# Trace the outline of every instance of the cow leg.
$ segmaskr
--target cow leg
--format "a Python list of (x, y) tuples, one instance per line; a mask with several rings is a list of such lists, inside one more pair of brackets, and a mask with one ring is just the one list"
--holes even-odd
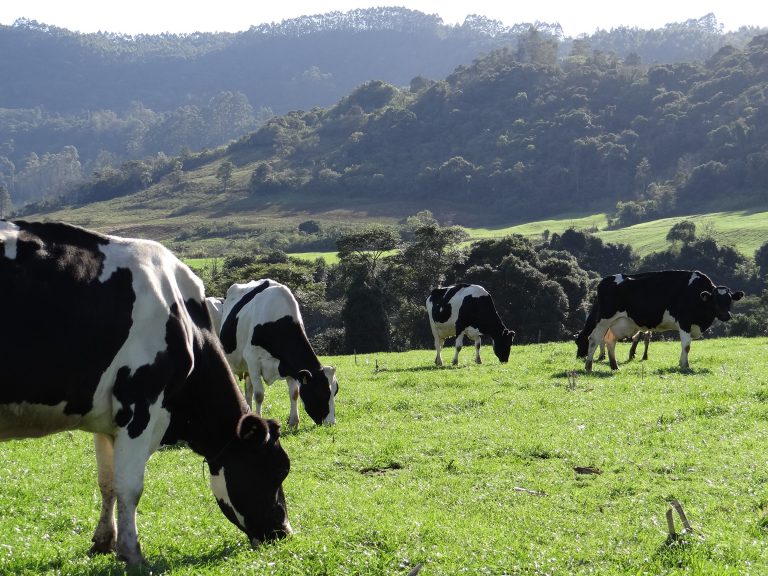
[(681, 348), (680, 364), (680, 368), (685, 370), (689, 369), (688, 357), (692, 340), (691, 334), (681, 329), (679, 331), (680, 336)]
[(114, 475), (113, 460), (113, 439), (106, 435), (95, 433), (94, 438), (95, 451), (98, 470), (98, 483), (102, 499), (100, 518), (92, 539), (93, 543), (88, 554), (106, 554), (114, 551), (116, 539), (116, 528), (114, 517), (115, 494), (113, 484)]
[(434, 336), (434, 338), (436, 353), (435, 363), (438, 367), (443, 365), (441, 357), (442, 340), (438, 336)]
[(261, 378), (258, 374), (256, 377), (256, 383), (254, 386), (254, 381), (249, 374), (246, 374), (245, 379), (245, 397), (249, 407), (253, 408), (256, 415), (261, 416), (262, 410), (262, 405), (265, 397), (264, 386)]
[(452, 361), (452, 365), (456, 366), (458, 363), (459, 353), (463, 345), (464, 334), (463, 333), (456, 336), (455, 347), (455, 352), (454, 357)]
[(618, 370), (618, 365), (616, 360), (615, 353), (616, 340), (609, 340), (606, 344), (610, 367), (613, 370)]
[(300, 383), (295, 379), (289, 376), (287, 379), (290, 402), (290, 411), (289, 415), (288, 426), (294, 427), (298, 427), (299, 423), (298, 401), (300, 394)]
[(136, 509), (143, 490), (145, 469), (148, 455), (141, 443), (129, 437), (126, 430), (121, 430), (115, 442), (114, 451), (114, 489), (117, 499), (117, 515), (118, 527), (116, 549), (117, 555), (129, 565), (140, 565), (145, 563), (140, 549), (136, 524)]
[(162, 406), (162, 395), (149, 409), (149, 421), (145, 429), (136, 437), (132, 437), (126, 428), (120, 428), (114, 441), (113, 462), (114, 471), (113, 485), (117, 503), (117, 531), (116, 550), (117, 556), (125, 561), (128, 566), (142, 565), (146, 564), (141, 553), (136, 524), (136, 511), (144, 486), (144, 478), (147, 462), (151, 454), (157, 449), (170, 422), (170, 414)]
[[(250, 376), (247, 372), (245, 375), (245, 398), (246, 402), (250, 408), (253, 408), (254, 387)], [(260, 415), (260, 405), (257, 414)]]
[(477, 364), (481, 364), (482, 363), (480, 355), (480, 350), (482, 342), (482, 338), (483, 337), (479, 336), (478, 337), (475, 341), (475, 360)]
[(602, 342), (599, 345), (599, 351), (600, 351), (598, 356), (597, 361), (600, 362), (604, 360), (606, 356), (605, 349), (605, 344), (606, 343)]
[(651, 337), (651, 331), (647, 331), (644, 335), (644, 352), (642, 358), (643, 361), (646, 361), (648, 358), (648, 349)]
[(592, 368), (594, 355), (600, 343), (604, 341), (606, 334), (610, 327), (606, 324), (600, 322), (595, 327), (589, 337), (589, 343), (587, 357), (585, 363), (585, 372), (591, 372)]
[(636, 349), (640, 338), (643, 333), (639, 331), (632, 337), (628, 360), (634, 360), (636, 353)]

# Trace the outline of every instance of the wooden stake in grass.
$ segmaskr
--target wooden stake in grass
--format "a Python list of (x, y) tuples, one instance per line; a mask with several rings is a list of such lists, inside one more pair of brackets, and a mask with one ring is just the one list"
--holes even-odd
[[(666, 542), (670, 543), (676, 541), (681, 536), (693, 532), (693, 529), (689, 521), (681, 503), (676, 499), (672, 499), (669, 503), (671, 507), (667, 509), (666, 516), (669, 535)], [(675, 531), (674, 514), (676, 510), (683, 524), (683, 531), (679, 534)]]
[(576, 389), (576, 385), (577, 375), (576, 371), (567, 371), (567, 377), (568, 381), (567, 388), (568, 390), (572, 391)]

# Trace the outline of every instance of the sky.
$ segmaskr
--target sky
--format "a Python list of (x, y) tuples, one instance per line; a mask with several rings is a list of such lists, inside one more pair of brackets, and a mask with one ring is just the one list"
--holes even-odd
[(734, 30), (744, 25), (768, 26), (768, 3), (764, 0), (623, 0), (517, 0), (475, 0), (458, 2), (449, 0), (388, 0), (370, 2), (365, 0), (276, 0), (123, 0), (119, 2), (104, 0), (0, 0), (0, 24), (9, 25), (19, 18), (26, 18), (41, 23), (84, 33), (97, 31), (136, 34), (211, 32), (237, 32), (262, 23), (276, 23), (299, 16), (379, 6), (400, 6), (430, 14), (438, 14), (446, 24), (461, 23), (468, 14), (478, 14), (502, 22), (506, 25), (537, 21), (561, 25), (566, 36), (576, 36), (623, 26), (647, 29), (663, 27), (667, 23), (697, 19), (712, 12), (725, 30)]

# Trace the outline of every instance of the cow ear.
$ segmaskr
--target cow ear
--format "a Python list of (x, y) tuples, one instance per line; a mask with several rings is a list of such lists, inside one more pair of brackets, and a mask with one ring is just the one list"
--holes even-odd
[(308, 385), (311, 380), (312, 375), (310, 371), (306, 370), (301, 370), (298, 374), (298, 379), (300, 383), (304, 385)]
[(701, 300), (705, 302), (709, 301), (712, 296), (712, 293), (705, 291), (701, 291), (700, 296)]
[(732, 293), (731, 297), (733, 301), (737, 301), (739, 300), (745, 295), (743, 291), (738, 291), (734, 293)]
[(263, 445), (270, 439), (270, 429), (267, 421), (253, 414), (249, 413), (242, 416), (238, 424), (236, 433), (238, 438), (244, 441), (258, 445)]

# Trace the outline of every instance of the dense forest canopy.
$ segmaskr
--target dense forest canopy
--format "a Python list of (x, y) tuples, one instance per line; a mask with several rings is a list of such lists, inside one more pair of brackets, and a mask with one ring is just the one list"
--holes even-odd
[[(725, 34), (712, 15), (650, 31), (624, 27), (577, 38), (564, 38), (560, 26), (543, 23), (519, 23), (510, 27), (480, 16), (470, 16), (460, 25), (446, 26), (438, 16), (392, 7), (306, 16), (237, 33), (166, 34), (129, 36), (109, 33), (81, 34), (24, 19), (0, 28), (0, 51), (7, 57), (0, 60), (0, 74), (11, 81), (0, 83), (0, 183), (16, 206), (61, 194), (94, 175), (118, 171), (123, 163), (212, 149), (258, 128), (273, 116), (331, 106), (367, 82), (382, 82), (398, 89), (438, 81), (438, 92), (448, 74), (458, 79), (473, 61), (499, 49), (533, 65), (584, 67), (583, 74), (602, 75), (617, 61), (633, 67), (634, 74), (644, 74), (648, 65), (688, 62), (698, 65), (726, 45), (741, 51), (761, 29), (749, 27)], [(532, 32), (542, 40), (532, 44)]]

